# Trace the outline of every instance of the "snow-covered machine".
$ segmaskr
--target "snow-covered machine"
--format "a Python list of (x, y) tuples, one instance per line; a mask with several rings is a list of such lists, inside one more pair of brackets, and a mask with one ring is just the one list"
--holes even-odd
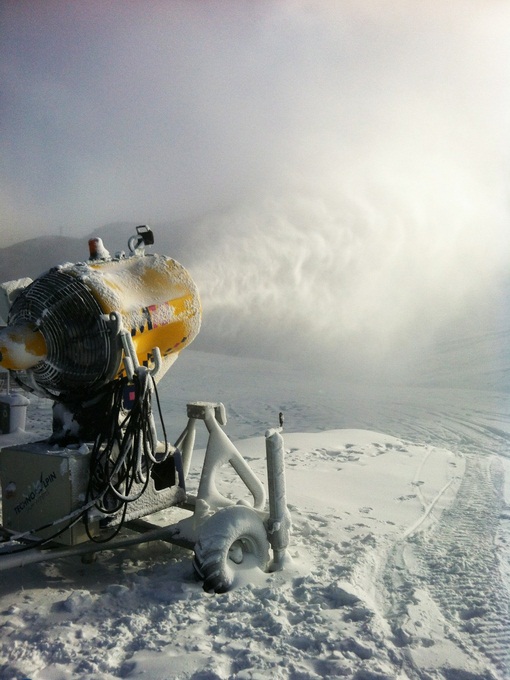
[[(237, 565), (248, 562), (269, 571), (283, 568), (291, 525), (285, 499), (282, 425), (266, 432), (269, 509), (266, 505), (266, 489), (225, 433), (226, 415), (222, 403), (196, 402), (187, 405), (188, 424), (174, 446), (168, 443), (161, 411), (159, 416), (164, 439), (160, 442), (152, 407), (154, 394), (158, 405), (157, 384), (179, 354), (197, 335), (202, 320), (199, 293), (187, 270), (171, 258), (145, 252), (154, 242), (152, 230), (142, 225), (129, 240), (129, 252), (110, 256), (99, 238), (89, 241), (89, 259), (83, 263), (58, 265), (31, 282), (9, 287), (7, 327), (0, 329), (0, 366), (9, 370), (13, 381), (27, 391), (53, 400), (53, 434), (45, 441), (5, 446), (0, 452), (0, 477), (2, 489), (2, 542), (0, 546), (0, 569), (69, 554), (85, 554), (152, 540), (165, 540), (194, 550), (194, 567), (206, 590), (221, 592), (233, 587)], [(186, 491), (198, 420), (203, 420), (209, 434), (198, 490), (194, 496)], [(248, 490), (252, 500), (235, 501), (218, 492), (216, 479), (219, 468), (229, 462)], [(144, 519), (158, 511), (175, 507), (189, 510), (192, 514), (162, 527)], [(127, 537), (125, 529), (137, 532)]]

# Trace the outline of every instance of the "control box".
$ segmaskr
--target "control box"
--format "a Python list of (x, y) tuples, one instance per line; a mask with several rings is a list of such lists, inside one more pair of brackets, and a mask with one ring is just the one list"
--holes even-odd
[(56, 447), (52, 448), (47, 442), (36, 442), (3, 448), (0, 452), (0, 476), (2, 491), (2, 525), (9, 530), (19, 532), (33, 531), (36, 538), (47, 539), (55, 535), (55, 542), (66, 545), (74, 545), (88, 539), (84, 524), (82, 520), (67, 528), (73, 519), (65, 519), (61, 522), (56, 521), (67, 517), (74, 511), (85, 505), (89, 474), (90, 452), (86, 445), (76, 449)]
[[(56, 544), (73, 545), (89, 540), (83, 519), (69, 526), (77, 516), (74, 512), (85, 506), (90, 472), (91, 448), (85, 444), (75, 448), (52, 446), (45, 441), (6, 447), (0, 451), (0, 476), (2, 492), (2, 526), (8, 530), (22, 533), (33, 532), (33, 536), (39, 539), (51, 539)], [(90, 511), (94, 519), (89, 521), (89, 530), (92, 536), (98, 535), (101, 529), (146, 516), (184, 502), (186, 498), (180, 453), (174, 451), (167, 458), (153, 465), (147, 485), (139, 483), (131, 490), (136, 498), (137, 489), (144, 492), (124, 510), (105, 515), (94, 508)]]

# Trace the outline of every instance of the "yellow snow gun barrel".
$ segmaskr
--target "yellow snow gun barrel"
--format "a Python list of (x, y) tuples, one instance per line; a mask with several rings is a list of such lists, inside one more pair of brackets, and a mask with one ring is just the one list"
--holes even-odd
[(10, 308), (6, 327), (0, 331), (0, 365), (14, 372), (24, 386), (58, 400), (60, 395), (75, 395), (78, 400), (89, 397), (123, 374), (123, 344), (120, 338), (119, 326), (131, 336), (139, 364), (150, 367), (157, 347), (162, 359), (158, 378), (166, 372), (183, 348), (190, 344), (199, 332), (201, 320), (201, 308), (198, 290), (186, 269), (172, 258), (154, 254), (146, 254), (139, 238), (130, 242), (131, 255), (111, 257), (97, 238), (90, 244), (90, 259), (85, 262), (54, 267), (36, 279), (18, 295)]
[(177, 357), (180, 351), (195, 338), (200, 328), (201, 308), (197, 288), (185, 268), (173, 259), (157, 255), (147, 255), (142, 257), (133, 257), (118, 261), (114, 260), (90, 264), (84, 280), (105, 314), (120, 313), (124, 330), (130, 333), (139, 363), (147, 366), (152, 362), (154, 348), (159, 348), (166, 371)]

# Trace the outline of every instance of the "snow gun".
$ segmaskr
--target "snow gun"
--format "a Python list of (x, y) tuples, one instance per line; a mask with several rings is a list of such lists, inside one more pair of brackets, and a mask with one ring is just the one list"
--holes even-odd
[(100, 418), (111, 396), (112, 388), (123, 375), (132, 376), (135, 366), (144, 365), (160, 379), (173, 363), (182, 349), (192, 342), (200, 329), (201, 311), (198, 291), (191, 277), (184, 267), (169, 257), (145, 254), (145, 247), (153, 243), (153, 232), (143, 225), (129, 242), (131, 255), (126, 257), (123, 253), (112, 259), (99, 238), (89, 240), (90, 258), (88, 262), (58, 266), (40, 276), (17, 296), (9, 311), (8, 326), (0, 332), (0, 365), (12, 371), (15, 380), (25, 389), (55, 400), (52, 441), (66, 444), (94, 438)]
[[(0, 569), (76, 553), (88, 559), (101, 550), (124, 547), (153, 540), (163, 540), (194, 550), (193, 566), (207, 591), (224, 592), (235, 585), (238, 571), (249, 556), (249, 564), (270, 571), (284, 568), (292, 523), (286, 505), (282, 417), (279, 427), (266, 431), (266, 454), (270, 508), (266, 509), (266, 489), (224, 431), (226, 412), (222, 403), (194, 402), (187, 405), (188, 423), (174, 445), (168, 442), (156, 386), (181, 352), (198, 334), (201, 322), (201, 305), (197, 287), (184, 267), (170, 257), (145, 253), (154, 242), (153, 232), (143, 224), (128, 241), (129, 252), (111, 256), (99, 238), (90, 239), (88, 261), (57, 266), (25, 285), (15, 281), (2, 286), (9, 303), (7, 326), (0, 330), (0, 364), (22, 390), (53, 401), (52, 435), (44, 441), (4, 446), (0, 451), (0, 478), (2, 489), (2, 518), (0, 552)], [(204, 421), (209, 436), (197, 491), (192, 494), (186, 489), (198, 420)], [(228, 461), (242, 482), (248, 497), (235, 501), (221, 494), (216, 485), (217, 471)], [(163, 510), (173, 511), (177, 507), (193, 514), (168, 525), (155, 524), (143, 518)], [(155, 394), (164, 441), (159, 440), (152, 405)]]

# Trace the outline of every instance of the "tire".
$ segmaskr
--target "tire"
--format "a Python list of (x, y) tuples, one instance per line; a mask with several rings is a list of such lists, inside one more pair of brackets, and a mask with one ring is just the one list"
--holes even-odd
[(253, 509), (242, 506), (231, 506), (220, 510), (205, 522), (200, 531), (199, 538), (195, 546), (193, 565), (198, 576), (203, 582), (203, 587), (206, 592), (224, 593), (230, 590), (235, 584), (236, 577), (240, 571), (250, 567), (265, 570), (269, 561), (269, 545), (265, 528), (263, 522)]

